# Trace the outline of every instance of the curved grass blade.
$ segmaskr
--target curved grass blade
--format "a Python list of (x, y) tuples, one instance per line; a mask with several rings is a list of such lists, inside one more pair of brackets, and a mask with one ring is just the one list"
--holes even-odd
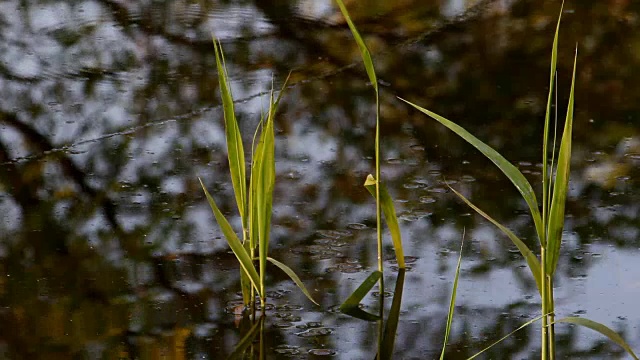
[(560, 252), (562, 233), (564, 224), (565, 208), (569, 182), (572, 141), (572, 135), (574, 104), (575, 100), (574, 96), (577, 55), (577, 49), (574, 60), (573, 75), (568, 107), (559, 153), (550, 212), (549, 217), (547, 247), (546, 270), (549, 276), (553, 276), (556, 269)]
[[(382, 209), (392, 238), (397, 262), (399, 269), (406, 269), (401, 234), (401, 233), (393, 201), (386, 188), (383, 183), (380, 183), (380, 200)], [(374, 198), (376, 197), (376, 192), (375, 185), (376, 181), (373, 175), (369, 174), (364, 185)]]
[(256, 336), (260, 331), (263, 327), (264, 320), (264, 316), (261, 316), (259, 319), (245, 335), (236, 346), (232, 352), (226, 359), (229, 360), (242, 359), (245, 351), (253, 342)]
[(214, 199), (213, 199), (200, 179), (199, 180), (201, 185), (205, 193), (207, 199), (217, 221), (231, 249), (238, 260), (242, 268), (248, 276), (253, 285), (261, 295), (260, 288), (258, 287), (259, 281), (259, 276), (252, 262), (251, 258), (244, 248), (242, 243), (233, 230), (231, 226), (217, 206)]
[(400, 313), (405, 277), (406, 272), (405, 269), (399, 269), (392, 302), (386, 323), (385, 325), (384, 334), (380, 348), (380, 356), (377, 360), (390, 360), (392, 359)]
[(291, 268), (280, 262), (272, 258), (268, 257), (267, 259), (273, 264), (275, 265), (288, 275), (300, 289), (308, 299), (312, 301), (314, 304), (319, 305), (313, 298), (304, 285), (300, 279)]
[(508, 236), (524, 257), (533, 276), (540, 294), (542, 294), (542, 288), (540, 272), (541, 273), (540, 264), (537, 258), (533, 253), (514, 233), (491, 217), (473, 204), (461, 194), (454, 189), (449, 187), (454, 193), (479, 214), (492, 223)]
[(229, 164), (233, 187), (237, 205), (242, 220), (243, 228), (246, 228), (247, 221), (246, 204), (246, 174), (244, 150), (240, 130), (235, 115), (233, 97), (229, 85), (224, 56), (220, 42), (214, 38), (213, 40), (220, 87), (220, 91), (222, 100), (225, 125), (225, 131)]
[(477, 357), (481, 354), (488, 350), (499, 343), (511, 336), (520, 330), (543, 318), (543, 316), (542, 315), (528, 321), (513, 331), (501, 338), (497, 341), (487, 347), (471, 357), (470, 357), (466, 360), (470, 360), (473, 359)]
[(480, 151), (500, 169), (515, 186), (521, 194), (528, 205), (533, 218), (537, 233), (540, 239), (544, 239), (544, 230), (540, 214), (536, 197), (532, 187), (521, 172), (510, 162), (495, 150), (471, 134), (462, 127), (447, 119), (437, 114), (401, 98), (397, 97), (401, 100), (437, 121), (448, 128), (461, 137)]
[(367, 73), (370, 81), (377, 94), (378, 92), (378, 87), (376, 74), (374, 68), (372, 59), (369, 51), (367, 47), (354, 24), (351, 19), (347, 10), (342, 0), (335, 0), (347, 22), (350, 29), (359, 48), (364, 64)]
[(367, 321), (375, 321), (380, 320), (380, 316), (369, 313), (359, 308), (359, 306), (362, 300), (369, 292), (382, 276), (382, 272), (376, 270), (368, 276), (356, 290), (340, 305), (339, 310), (345, 314), (353, 317)]
[(574, 324), (586, 327), (598, 332), (610, 339), (612, 341), (619, 345), (629, 354), (636, 360), (640, 360), (630, 347), (618, 333), (606, 326), (602, 324), (585, 318), (575, 317), (566, 317), (555, 321), (554, 323), (567, 323)]
[(440, 358), (440, 360), (444, 359), (445, 352), (447, 343), (449, 338), (454, 311), (458, 284), (461, 264), (463, 247), (464, 243), (464, 230), (463, 234), (459, 258), (457, 264), (453, 285), (452, 291), (448, 313), (445, 334), (444, 342)]

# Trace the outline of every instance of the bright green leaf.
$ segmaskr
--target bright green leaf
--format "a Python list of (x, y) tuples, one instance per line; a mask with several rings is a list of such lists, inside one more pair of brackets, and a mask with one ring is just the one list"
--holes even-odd
[(521, 172), (511, 163), (495, 150), (471, 134), (462, 127), (443, 117), (437, 114), (401, 98), (398, 98), (412, 106), (421, 112), (436, 120), (454, 132), (479, 150), (501, 170), (515, 186), (521, 194), (528, 205), (533, 218), (537, 233), (540, 239), (544, 238), (544, 232), (537, 201), (532, 187)]
[(336, 0), (337, 3), (342, 13), (345, 18), (352, 33), (359, 48), (362, 57), (364, 62), (365, 68), (371, 83), (377, 94), (378, 88), (377, 79), (374, 68), (372, 59), (369, 51), (367, 47), (350, 17), (348, 11), (342, 1), (343, 0)]
[(542, 285), (540, 282), (541, 278), (540, 273), (540, 264), (537, 258), (525, 244), (510, 230), (495, 220), (473, 204), (461, 194), (451, 187), (449, 188), (457, 195), (469, 206), (486, 219), (492, 223), (508, 236), (524, 257), (535, 280), (540, 293), (542, 293)]
[[(559, 33), (562, 11), (564, 4), (563, 0), (556, 28), (552, 49), (551, 64), (549, 88), (547, 105), (545, 115), (543, 138), (543, 147), (542, 152), (543, 156), (542, 161), (543, 169), (542, 167), (543, 182), (542, 195), (543, 209), (542, 220), (543, 226), (547, 226), (549, 206), (550, 189), (549, 182), (548, 145), (549, 129), (551, 116), (552, 98), (553, 97), (554, 81), (556, 75), (557, 59), (557, 53)], [(546, 246), (547, 240), (547, 234), (545, 233), (543, 238), (539, 238), (542, 246)], [(551, 149), (553, 153), (555, 146), (555, 129), (554, 132), (554, 148)]]
[[(397, 261), (399, 269), (403, 269), (406, 267), (405, 262), (401, 234), (395, 209), (392, 199), (383, 183), (380, 183), (380, 197), (381, 205), (387, 225), (390, 231)], [(373, 175), (369, 174), (364, 185), (374, 198), (376, 197), (375, 186), (376, 181)]]
[(233, 230), (231, 226), (219, 209), (216, 204), (215, 201), (209, 193), (203, 183), (201, 179), (199, 180), (216, 219), (232, 251), (239, 261), (242, 268), (249, 277), (254, 286), (260, 294), (260, 288), (258, 287), (259, 281), (259, 277), (257, 272), (248, 253), (245, 250), (242, 243)]
[(301, 290), (307, 298), (313, 302), (314, 304), (319, 305), (313, 298), (304, 285), (300, 279), (291, 268), (280, 262), (272, 258), (268, 257), (267, 259), (287, 274)]
[(608, 327), (602, 324), (585, 318), (575, 317), (566, 317), (555, 321), (554, 323), (567, 323), (574, 324), (586, 327), (598, 332), (610, 339), (612, 341), (619, 345), (636, 360), (640, 360), (638, 357), (620, 335)]
[(567, 198), (570, 170), (574, 102), (574, 95), (577, 55), (577, 51), (574, 61), (574, 65), (572, 82), (565, 124), (560, 147), (557, 166), (549, 217), (547, 247), (546, 270), (549, 276), (553, 276), (557, 265), (560, 252), (562, 233), (564, 223), (566, 198)]
[(246, 209), (246, 174), (244, 150), (240, 130), (235, 116), (234, 103), (229, 84), (224, 59), (224, 55), (219, 41), (214, 38), (214, 47), (220, 87), (220, 91), (222, 99), (225, 124), (225, 131), (229, 164), (233, 187), (237, 205), (242, 219), (243, 227), (246, 227), (247, 216)]

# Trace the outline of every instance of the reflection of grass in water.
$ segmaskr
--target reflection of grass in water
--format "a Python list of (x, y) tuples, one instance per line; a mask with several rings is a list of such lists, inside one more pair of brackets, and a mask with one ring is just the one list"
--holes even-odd
[[(264, 314), (266, 295), (265, 281), (267, 260), (285, 272), (311, 301), (315, 302), (296, 274), (288, 266), (268, 256), (275, 177), (275, 149), (274, 118), (283, 90), (274, 100), (274, 90), (270, 91), (269, 107), (266, 119), (262, 118), (254, 136), (252, 148), (252, 159), (248, 189), (247, 185), (243, 142), (235, 115), (233, 98), (231, 93), (222, 50), (220, 43), (214, 39), (215, 54), (224, 114), (228, 158), (234, 193), (242, 224), (242, 241), (236, 234), (201, 181), (201, 184), (214, 215), (232, 251), (237, 258), (241, 268), (241, 285), (244, 305), (255, 309), (255, 291), (260, 299)], [(257, 270), (254, 264), (256, 249), (258, 253), (259, 268)], [(287, 81), (285, 81), (282, 90), (286, 87)]]
[[(497, 166), (511, 181), (519, 191), (529, 207), (540, 243), (540, 261), (533, 253), (515, 234), (473, 204), (456, 190), (450, 189), (477, 212), (495, 225), (509, 237), (524, 257), (535, 280), (541, 296), (541, 360), (555, 359), (555, 341), (554, 324), (562, 322), (580, 325), (596, 330), (621, 346), (636, 359), (638, 358), (620, 336), (604, 325), (584, 318), (571, 317), (555, 320), (553, 289), (553, 276), (557, 268), (562, 236), (569, 179), (571, 154), (575, 80), (577, 53), (574, 62), (573, 75), (565, 123), (556, 160), (556, 143), (557, 113), (554, 131), (553, 145), (549, 146), (549, 137), (551, 117), (551, 107), (553, 99), (556, 70), (558, 37), (561, 16), (559, 16), (552, 49), (549, 93), (544, 126), (542, 160), (543, 167), (542, 212), (538, 209), (538, 202), (532, 187), (521, 172), (512, 164), (496, 151), (458, 125), (439, 115), (403, 99), (407, 103), (446, 126), (479, 150)], [(549, 148), (552, 154), (550, 162), (548, 156)]]

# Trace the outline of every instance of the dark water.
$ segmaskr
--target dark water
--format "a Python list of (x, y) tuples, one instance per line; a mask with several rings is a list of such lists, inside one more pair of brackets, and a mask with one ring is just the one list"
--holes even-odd
[[(211, 33), (221, 37), (242, 127), (249, 142), (273, 77), (278, 85), (292, 70), (292, 80), (277, 120), (277, 175), (271, 255), (296, 269), (321, 305), (315, 308), (276, 268), (269, 278), (271, 305), (262, 338), (265, 358), (307, 358), (372, 359), (376, 352), (377, 325), (342, 316), (335, 309), (376, 265), (374, 205), (361, 183), (373, 169), (374, 103), (356, 47), (331, 1), (21, 1), (13, 0), (0, 3), (0, 320), (0, 357), (10, 359), (222, 359), (228, 355), (251, 325), (233, 314), (240, 297), (237, 266), (205, 202), (196, 177), (202, 178), (227, 215), (237, 213), (229, 179)], [(557, 1), (373, 1), (347, 4), (373, 52), (382, 87), (383, 176), (396, 201), (409, 260), (395, 351), (396, 359), (437, 359), (443, 338), (447, 306), (463, 228), (467, 234), (456, 310), (447, 359), (465, 359), (535, 316), (540, 309), (535, 286), (517, 252), (506, 238), (447, 191), (444, 179), (535, 247), (534, 231), (525, 205), (511, 184), (483, 156), (438, 124), (397, 101), (396, 94), (455, 120), (513, 161), (533, 183), (540, 183), (540, 137), (547, 91), (550, 48), (559, 5)], [(640, 349), (640, 222), (640, 30), (640, 2), (624, 1), (568, 1), (563, 21), (559, 56), (560, 104), (565, 104), (575, 43), (579, 44), (572, 178), (566, 230), (556, 289), (558, 315), (584, 315), (620, 330), (633, 348)], [(559, 358), (590, 359), (626, 358), (621, 349), (589, 330), (557, 326)], [(532, 359), (538, 356), (539, 329), (530, 327), (488, 352), (487, 359)], [(386, 261), (387, 290), (391, 292), (396, 274), (392, 261)], [(394, 258), (390, 244), (384, 251), (388, 259)], [(365, 301), (375, 310), (376, 297)]]

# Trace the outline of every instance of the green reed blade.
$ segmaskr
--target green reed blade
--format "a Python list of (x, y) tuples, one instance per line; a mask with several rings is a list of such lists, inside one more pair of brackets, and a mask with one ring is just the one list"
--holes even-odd
[(337, 3), (342, 13), (346, 20), (356, 42), (359, 48), (365, 67), (367, 73), (370, 81), (377, 94), (378, 91), (378, 87), (376, 74), (374, 68), (372, 59), (369, 51), (367, 47), (354, 24), (351, 19), (347, 10), (342, 0), (336, 0), (336, 4)]
[(314, 304), (319, 305), (313, 298), (309, 292), (300, 279), (291, 268), (284, 264), (270, 257), (267, 257), (268, 260), (279, 268), (289, 276), (308, 299), (314, 303)]
[(246, 174), (244, 150), (240, 130), (235, 115), (233, 98), (231, 92), (222, 49), (220, 42), (214, 38), (213, 40), (220, 87), (220, 91), (222, 99), (225, 125), (225, 132), (227, 144), (228, 157), (233, 188), (239, 212), (242, 220), (243, 228), (245, 228), (247, 220), (246, 205)]
[[(380, 163), (380, 112), (379, 91), (376, 74), (371, 55), (367, 47), (350, 17), (346, 8), (341, 0), (336, 0), (341, 12), (345, 18), (358, 46), (370, 81), (375, 91), (376, 107), (375, 153), (375, 178), (380, 180), (381, 176)], [(379, 182), (375, 183), (376, 213), (376, 227), (377, 239), (378, 261), (378, 270), (383, 271), (382, 248), (382, 231), (381, 229), (382, 205), (380, 201), (380, 189)]]
[(502, 232), (506, 234), (518, 249), (525, 259), (532, 274), (536, 282), (537, 287), (540, 293), (542, 294), (541, 271), (540, 264), (537, 258), (529, 248), (510, 230), (495, 220), (472, 203), (461, 194), (453, 188), (449, 187), (454, 193), (479, 214), (499, 228)]
[[(552, 48), (550, 76), (548, 98), (545, 116), (544, 128), (543, 132), (542, 165), (543, 186), (542, 187), (542, 222), (544, 227), (546, 228), (548, 219), (550, 190), (550, 182), (548, 158), (548, 145), (549, 129), (551, 114), (551, 109), (556, 72), (557, 62), (557, 55), (559, 32), (564, 1), (563, 1), (558, 19)], [(547, 238), (546, 239), (547, 234), (545, 233), (540, 239), (542, 246), (546, 246)], [(552, 148), (552, 152), (554, 152), (555, 148)]]
[[(384, 183), (380, 183), (380, 197), (381, 205), (389, 231), (390, 231), (397, 261), (399, 269), (404, 269), (406, 268), (403, 249), (401, 233), (394, 205), (393, 200), (389, 194)], [(371, 194), (374, 198), (376, 197), (375, 186), (376, 181), (373, 175), (369, 174), (366, 179), (364, 186)]]
[(227, 220), (216, 205), (215, 201), (209, 193), (203, 183), (201, 179), (199, 179), (201, 185), (205, 193), (207, 199), (215, 217), (231, 249), (238, 260), (242, 268), (248, 276), (254, 286), (261, 295), (260, 288), (258, 287), (259, 281), (259, 277), (257, 272), (248, 253), (245, 250), (240, 240), (233, 230), (231, 226)]
[(513, 331), (498, 340), (479, 352), (472, 356), (467, 359), (467, 360), (471, 360), (477, 357), (494, 346), (508, 338), (517, 332), (522, 329), (543, 318), (543, 316), (542, 315), (528, 321)]
[(265, 317), (261, 316), (259, 319), (245, 335), (236, 346), (232, 352), (227, 358), (227, 360), (243, 359), (243, 355), (246, 350), (253, 342), (256, 336), (260, 331), (264, 322)]
[(511, 163), (495, 150), (471, 134), (460, 126), (441, 116), (406, 100), (398, 97), (398, 98), (447, 127), (479, 150), (501, 170), (515, 186), (521, 194), (528, 205), (533, 218), (537, 233), (541, 240), (544, 235), (541, 218), (535, 194), (532, 187), (521, 172)]
[(564, 222), (566, 201), (569, 181), (572, 140), (572, 135), (574, 104), (575, 100), (574, 95), (577, 58), (577, 49), (574, 60), (573, 75), (565, 124), (559, 151), (558, 160), (549, 217), (547, 247), (546, 269), (549, 276), (553, 276), (556, 269), (560, 252), (562, 233)]
[[(257, 231), (258, 227), (257, 218), (256, 195), (257, 182), (256, 177), (257, 170), (256, 169), (256, 159), (260, 157), (262, 140), (260, 135), (264, 122), (264, 114), (261, 114), (261, 118), (259, 123), (255, 130), (252, 142), (252, 159), (249, 183), (249, 198), (248, 203), (249, 213), (248, 228), (250, 248), (253, 250), (257, 248)], [(258, 142), (256, 145), (256, 138), (258, 138)]]
[(405, 269), (399, 269), (394, 291), (394, 293), (391, 306), (389, 311), (388, 318), (385, 325), (384, 334), (380, 348), (380, 355), (377, 360), (389, 360), (393, 359), (393, 353), (399, 320), (402, 300), (405, 277), (406, 273)]
[[(243, 299), (243, 304), (248, 305), (255, 301), (254, 297), (251, 292), (252, 288), (252, 284), (251, 280), (245, 271), (242, 268), (240, 271), (240, 277), (241, 291)], [(251, 259), (252, 255), (252, 250), (250, 247), (250, 242), (246, 241), (242, 243), (242, 244), (245, 251)]]
[[(260, 141), (258, 145), (259, 150), (255, 160), (256, 180), (256, 209), (258, 242), (261, 286), (264, 287), (264, 280), (266, 276), (266, 265), (268, 250), (270, 233), (272, 209), (273, 192), (275, 181), (275, 143), (273, 123), (273, 118), (269, 114), (263, 128)], [(273, 91), (270, 98), (270, 104), (273, 104)]]
[(440, 360), (443, 360), (444, 358), (446, 347), (449, 337), (454, 313), (456, 298), (458, 284), (461, 265), (462, 256), (464, 241), (464, 231), (463, 233), (461, 245), (459, 257), (457, 264), (453, 285), (447, 318), (444, 342), (440, 358)]
[(610, 339), (612, 341), (619, 345), (629, 354), (636, 360), (640, 360), (631, 348), (618, 333), (601, 323), (591, 320), (585, 318), (577, 317), (566, 317), (555, 321), (555, 323), (567, 323), (574, 324), (586, 327), (598, 332)]
[(369, 313), (359, 308), (360, 303), (382, 276), (382, 272), (377, 270), (370, 274), (354, 292), (340, 305), (339, 310), (343, 313), (350, 316), (367, 321), (375, 321), (380, 320), (380, 316)]

